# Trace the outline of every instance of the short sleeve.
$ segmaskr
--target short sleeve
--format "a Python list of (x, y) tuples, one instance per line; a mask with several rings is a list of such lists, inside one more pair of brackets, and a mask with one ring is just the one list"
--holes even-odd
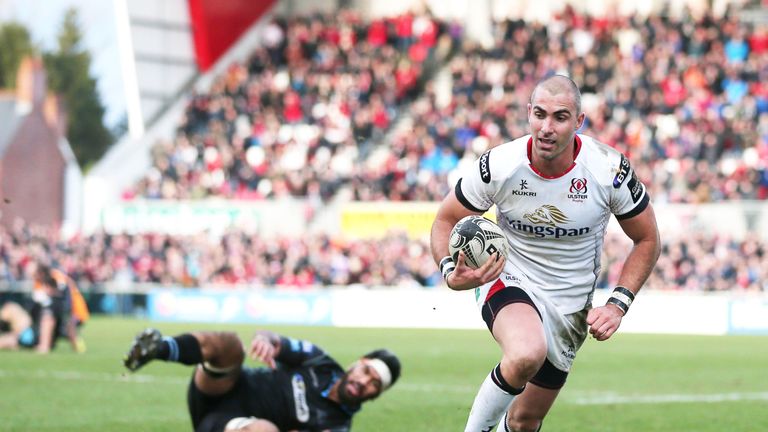
[(279, 354), (275, 360), (278, 362), (294, 366), (300, 365), (306, 361), (326, 354), (323, 350), (309, 341), (280, 336), (281, 347)]
[(618, 171), (612, 183), (613, 193), (611, 203), (611, 210), (618, 220), (628, 219), (639, 214), (648, 206), (650, 199), (645, 186), (637, 177), (635, 172), (632, 168), (628, 159), (622, 153)]
[(485, 153), (464, 171), (455, 188), (455, 195), (462, 205), (473, 212), (483, 213), (493, 206), (494, 184), (491, 172), (492, 164), (492, 149)]

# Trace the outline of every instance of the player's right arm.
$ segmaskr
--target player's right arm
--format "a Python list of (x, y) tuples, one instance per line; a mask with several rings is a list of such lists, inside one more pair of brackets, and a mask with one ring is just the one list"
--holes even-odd
[(308, 341), (285, 337), (264, 329), (256, 332), (251, 342), (249, 353), (252, 359), (261, 361), (271, 368), (275, 368), (277, 363), (281, 363), (293, 366), (298, 366), (310, 359), (323, 355), (325, 351)]
[(260, 330), (255, 333), (253, 338), (252, 338), (249, 350), (249, 355), (252, 359), (261, 361), (271, 368), (275, 368), (276, 366), (275, 359), (279, 354), (281, 350), (281, 338), (275, 333), (265, 330)]
[[(439, 267), (442, 259), (449, 255), (448, 245), (451, 231), (456, 223), (465, 216), (482, 214), (467, 209), (457, 198), (452, 190), (441, 203), (431, 229), (430, 245), (434, 261)], [(474, 269), (466, 265), (464, 253), (459, 251), (455, 269), (447, 278), (446, 282), (449, 288), (458, 291), (472, 289), (498, 278), (504, 268), (505, 260), (498, 254), (496, 260), (489, 260), (481, 267)]]

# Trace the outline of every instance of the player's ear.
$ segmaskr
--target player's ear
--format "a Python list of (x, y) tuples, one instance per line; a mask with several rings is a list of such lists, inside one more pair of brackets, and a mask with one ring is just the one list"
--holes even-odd
[(583, 112), (578, 115), (576, 124), (575, 129), (577, 131), (582, 127), (586, 117), (586, 114)]

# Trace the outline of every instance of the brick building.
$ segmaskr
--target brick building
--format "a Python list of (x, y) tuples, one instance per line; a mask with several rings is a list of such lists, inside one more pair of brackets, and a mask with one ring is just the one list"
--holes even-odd
[(18, 217), (30, 223), (50, 225), (72, 224), (74, 214), (71, 200), (79, 195), (75, 188), (81, 175), (79, 168), (64, 133), (66, 129), (66, 116), (56, 96), (47, 92), (45, 71), (41, 60), (28, 58), (21, 63), (17, 80), (17, 89), (0, 92), (0, 223), (9, 227)]

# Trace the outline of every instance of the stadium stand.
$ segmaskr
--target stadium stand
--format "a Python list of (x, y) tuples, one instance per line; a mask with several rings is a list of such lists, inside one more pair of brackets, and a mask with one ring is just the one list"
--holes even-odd
[[(209, 94), (193, 95), (175, 142), (157, 144), (154, 167), (128, 196), (169, 199), (221, 196), (232, 198), (271, 198), (283, 195), (306, 196), (317, 190), (326, 201), (347, 184), (358, 200), (438, 200), (447, 192), (449, 179), (463, 158), (472, 159), (488, 147), (525, 132), (525, 103), (518, 95), (527, 94), (539, 76), (568, 70), (583, 90), (588, 122), (583, 130), (628, 154), (658, 202), (689, 203), (768, 198), (768, 94), (765, 88), (768, 36), (762, 27), (740, 22), (735, 15), (726, 15), (724, 23), (707, 14), (699, 18), (666, 16), (595, 18), (568, 8), (547, 25), (510, 20), (495, 23), (496, 44), (486, 50), (464, 39), (458, 54), (445, 66), (451, 84), (448, 90), (431, 84), (419, 93), (425, 58), (438, 63), (448, 56), (432, 56), (441, 36), (446, 35), (456, 43), (461, 31), (427, 15), (364, 23), (353, 13), (275, 21), (270, 28), (270, 46), (257, 49), (248, 65), (235, 65), (211, 87)], [(411, 28), (430, 28), (418, 37), (396, 35), (404, 19), (412, 19)], [(396, 117), (406, 111), (409, 120), (383, 139)], [(441, 91), (449, 91), (448, 102), (440, 105)]]
[[(766, 66), (765, 30), (728, 17), (724, 25), (707, 14), (699, 19), (651, 16), (646, 19), (621, 17), (596, 19), (568, 9), (547, 25), (514, 21), (496, 22), (496, 44), (489, 49), (465, 45), (448, 66), (452, 77), (451, 100), (446, 106), (436, 106), (437, 97), (428, 93), (413, 105), (413, 126), (395, 133), (382, 166), (398, 166), (389, 160), (413, 161), (419, 174), (411, 174), (404, 199), (439, 199), (448, 191), (448, 177), (463, 158), (474, 159), (486, 148), (511, 137), (525, 134), (526, 102), (518, 96), (529, 93), (539, 76), (568, 71), (583, 90), (587, 124), (583, 130), (632, 157), (634, 168), (649, 187), (656, 202), (689, 203), (768, 198), (768, 139), (766, 125), (768, 106), (764, 85)], [(376, 181), (355, 181), (355, 198), (385, 198), (370, 189), (401, 190), (400, 175), (393, 169)]]
[[(266, 44), (255, 50), (247, 64), (232, 64), (224, 75), (218, 78), (207, 93), (192, 95), (174, 142), (158, 142), (153, 155), (154, 167), (127, 197), (138, 196), (150, 199), (184, 199), (217, 196), (240, 199), (278, 198), (284, 196), (306, 196), (317, 190), (324, 199), (332, 196), (351, 174), (358, 159), (365, 158), (372, 141), (379, 140), (397, 117), (403, 106), (417, 94), (440, 56), (436, 46), (450, 28), (431, 16), (406, 14), (389, 19), (363, 23), (357, 13), (347, 10), (332, 14), (277, 19), (266, 28)], [(450, 51), (451, 39), (448, 35), (447, 44)]]
[[(126, 201), (211, 199), (266, 200), (300, 197), (326, 204), (345, 190), (353, 201), (437, 201), (444, 196), (459, 169), (490, 147), (524, 133), (526, 101), (517, 96), (529, 93), (539, 76), (568, 70), (583, 89), (588, 121), (584, 131), (625, 152), (659, 204), (766, 200), (768, 194), (768, 32), (762, 27), (740, 21), (734, 13), (720, 20), (704, 16), (592, 17), (567, 8), (547, 24), (510, 20), (494, 23), (494, 41), (487, 49), (464, 38), (462, 27), (426, 13), (365, 21), (355, 11), (276, 19), (264, 29), (263, 45), (254, 50), (249, 61), (232, 63), (207, 91), (193, 93), (173, 139), (156, 143), (152, 169), (123, 196)], [(38, 258), (55, 263), (85, 287), (153, 283), (165, 286), (259, 286), (296, 287), (353, 285), (434, 286), (442, 283), (424, 242), (393, 232), (385, 240), (353, 238), (320, 233), (265, 239), (244, 230), (178, 236), (160, 233), (94, 233), (62, 238), (55, 229), (22, 224), (0, 231), (0, 277), (11, 283), (26, 279), (26, 264)], [(768, 290), (765, 244), (759, 236), (699, 235), (664, 237), (664, 252), (648, 286), (659, 290)], [(615, 283), (625, 247), (610, 236), (606, 243), (601, 288)]]
[[(162, 234), (107, 234), (103, 232), (64, 241), (55, 229), (18, 224), (14, 229), (0, 230), (0, 279), (12, 283), (29, 278), (28, 269), (36, 259), (54, 262), (82, 286), (97, 291), (111, 285), (117, 288), (150, 283), (171, 287), (242, 286), (302, 289), (325, 286), (435, 287), (442, 283), (442, 278), (432, 262), (427, 242), (413, 240), (403, 233), (392, 233), (384, 239), (341, 238), (319, 235), (265, 239), (234, 230), (217, 239), (204, 233), (194, 236), (174, 236)], [(648, 288), (660, 290), (736, 291), (768, 291), (768, 264), (766, 243), (753, 235), (740, 240), (729, 236), (703, 234), (665, 238), (661, 257), (648, 283)], [(600, 288), (614, 286), (628, 247), (623, 236), (609, 234), (604, 249), (602, 274), (598, 282)]]

